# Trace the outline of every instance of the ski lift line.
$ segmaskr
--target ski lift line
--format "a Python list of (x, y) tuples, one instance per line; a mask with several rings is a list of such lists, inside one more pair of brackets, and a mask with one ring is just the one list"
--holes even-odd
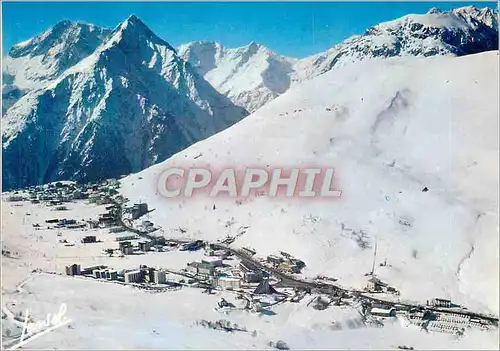
[(377, 251), (377, 247), (378, 241), (377, 236), (375, 242), (374, 256), (372, 265), (372, 269), (370, 275), (372, 275), (373, 277), (375, 266), (376, 257)]

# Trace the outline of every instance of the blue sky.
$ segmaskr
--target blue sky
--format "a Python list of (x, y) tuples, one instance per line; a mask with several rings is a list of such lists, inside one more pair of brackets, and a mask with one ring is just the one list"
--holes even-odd
[(145, 22), (154, 32), (174, 46), (194, 40), (216, 40), (228, 48), (246, 45), (253, 40), (266, 46), (280, 54), (298, 58), (324, 51), (354, 34), (362, 34), (367, 27), (411, 13), (424, 13), (434, 6), (443, 10), (468, 5), (496, 7), (496, 2), (371, 2), (357, 3), (349, 2), (291, 3), (277, 2), (273, 3), (249, 2), (206, 2), (198, 3), (174, 2), (170, 3), (148, 2), (107, 2), (103, 3), (89, 2), (70, 3), (54, 2), (47, 3), (3, 2), (3, 51), (5, 55), (14, 44), (30, 38), (45, 30), (61, 20), (83, 21), (112, 29), (131, 14), (135, 14)]

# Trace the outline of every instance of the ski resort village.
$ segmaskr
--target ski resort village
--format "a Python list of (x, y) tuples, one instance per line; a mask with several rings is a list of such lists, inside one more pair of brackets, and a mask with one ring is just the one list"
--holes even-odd
[[(196, 326), (226, 333), (244, 333), (256, 338), (260, 330), (232, 322), (232, 317), (244, 314), (265, 320), (281, 313), (287, 314), (289, 309), (300, 310), (310, 318), (325, 318), (329, 315), (345, 314), (344, 319), (330, 321), (329, 330), (339, 330), (346, 328), (380, 328), (396, 324), (414, 332), (427, 333), (432, 332), (458, 337), (476, 333), (490, 334), (498, 329), (498, 318), (492, 314), (470, 310), (445, 296), (429, 296), (427, 301), (408, 301), (401, 299), (398, 288), (377, 278), (377, 270), (390, 264), (386, 258), (377, 257), (377, 247), (373, 252), (373, 261), (365, 276), (365, 285), (359, 289), (342, 286), (335, 277), (318, 276), (307, 278), (301, 274), (308, 264), (290, 253), (280, 251), (266, 256), (249, 247), (234, 248), (230, 245), (248, 230), (248, 225), (229, 230), (237, 224), (231, 221), (225, 223), (221, 239), (213, 242), (196, 239), (188, 240), (189, 234), (185, 228), (179, 227), (166, 234), (162, 227), (151, 221), (150, 213), (158, 210), (145, 203), (132, 203), (120, 193), (120, 180), (110, 179), (101, 183), (80, 185), (73, 182), (56, 182), (3, 194), (4, 224), (17, 230), (24, 243), (14, 249), (4, 246), (1, 254), (14, 262), (36, 247), (36, 254), (19, 267), (12, 266), (4, 261), (3, 270), (13, 270), (11, 279), (18, 284), (12, 293), (15, 298), (5, 301), (2, 312), (5, 346), (15, 345), (20, 337), (30, 299), (27, 295), (46, 293), (31, 290), (30, 282), (38, 281), (54, 286), (67, 286), (69, 290), (60, 292), (60, 298), (67, 302), (71, 313), (72, 297), (82, 284), (102, 284), (92, 288), (104, 292), (109, 285), (136, 290), (138, 294), (144, 294), (144, 303), (148, 304), (150, 294), (160, 297), (171, 294), (181, 303), (201, 304), (214, 310), (211, 319), (194, 319)], [(394, 345), (398, 349), (414, 349), (414, 334)], [(288, 349), (287, 340), (268, 340), (267, 346), (282, 349)], [(124, 301), (112, 299), (105, 303), (122, 308), (127, 308)], [(89, 301), (89, 308), (102, 308)], [(19, 282), (19, 277), (24, 275), (30, 277)]]
[[(258, 350), (343, 349), (421, 350), (426, 349), (499, 349), (499, 292), (498, 159), (499, 70), (497, 5), (432, 8), (393, 6), (358, 4), (359, 10), (347, 10), (349, 3), (293, 4), (297, 6), (313, 6), (323, 29), (324, 52), (287, 58), (256, 42), (230, 49), (215, 41), (180, 41), (202, 22), (176, 12), (174, 4), (154, 3), (153, 16), (141, 16), (151, 3), (128, 3), (127, 15), (112, 3), (93, 3), (92, 13), (108, 17), (111, 28), (85, 22), (36, 20), (29, 38), (19, 39), (12, 26), (5, 26), (11, 45), (2, 60), (2, 188), (1, 200), (2, 288), (2, 348), (7, 349), (254, 349)], [(309, 28), (308, 8), (288, 14), (275, 3), (268, 9), (278, 21), (269, 36), (269, 47), (283, 43), (298, 52), (308, 44), (308, 36), (279, 28), (293, 20), (294, 28)], [(229, 27), (223, 20), (210, 25), (201, 37), (208, 37), (211, 27), (246, 38), (255, 25), (265, 31), (265, 22), (251, 10), (264, 4), (209, 3), (221, 16), (235, 6), (244, 26)], [(25, 13), (39, 13), (31, 2), (16, 20), (13, 2), (10, 23), (25, 23)], [(178, 37), (165, 30), (182, 18)], [(341, 39), (329, 38), (334, 28), (351, 34)], [(383, 9), (376, 24), (370, 6)], [(353, 32), (350, 24), (363, 24), (363, 30)], [(371, 14), (365, 27), (362, 11)], [(338, 6), (346, 11), (335, 12), (328, 6)], [(176, 174), (187, 184), (175, 184)]]

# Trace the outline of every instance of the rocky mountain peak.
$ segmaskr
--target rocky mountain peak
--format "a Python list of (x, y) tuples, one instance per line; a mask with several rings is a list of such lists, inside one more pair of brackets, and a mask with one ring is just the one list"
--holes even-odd
[(443, 12), (439, 9), (440, 8), (435, 7), (431, 8), (427, 13), (428, 14), (438, 14)]
[[(49, 56), (53, 56), (57, 53), (63, 56), (65, 52), (71, 49), (73, 54), (81, 50), (81, 54), (77, 57), (84, 57), (90, 54), (110, 32), (108, 29), (98, 27), (94, 25), (80, 22), (72, 22), (68, 20), (64, 20), (59, 22), (49, 29), (31, 39), (13, 46), (8, 55), (12, 58), (17, 58), (27, 56), (32, 57), (41, 55), (44, 57)], [(72, 60), (68, 64), (72, 63), (76, 60)]]

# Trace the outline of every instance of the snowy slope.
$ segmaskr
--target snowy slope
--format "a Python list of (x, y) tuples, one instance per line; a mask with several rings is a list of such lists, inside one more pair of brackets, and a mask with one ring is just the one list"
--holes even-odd
[[(181, 235), (176, 229), (183, 226), (187, 231), (184, 236), (215, 240), (236, 232), (240, 226), (249, 225), (248, 231), (234, 242), (235, 247), (251, 245), (261, 256), (283, 250), (304, 260), (308, 266), (304, 275), (311, 276), (320, 273), (338, 278), (342, 285), (361, 288), (367, 283), (364, 274), (371, 270), (375, 241), (379, 247), (375, 274), (401, 291), (401, 298), (422, 302), (431, 297), (447, 297), (472, 309), (498, 312), (499, 253), (498, 218), (498, 52), (491, 52), (457, 58), (453, 57), (373, 59), (334, 70), (297, 86), (237, 124), (210, 138), (194, 145), (164, 162), (123, 179), (123, 194), (135, 201), (147, 201), (155, 210), (150, 217), (173, 237)], [(265, 197), (248, 199), (239, 205), (233, 199), (198, 197), (167, 200), (157, 195), (157, 176), (171, 165), (190, 166), (210, 164), (211, 169), (235, 165), (240, 167), (259, 165), (273, 167), (311, 165), (334, 166), (337, 171), (337, 187), (343, 191), (342, 198), (333, 200), (270, 199)], [(370, 246), (365, 249), (358, 243), (363, 240)], [(387, 267), (377, 266), (387, 258)]]
[(56, 78), (67, 69), (92, 53), (108, 34), (110, 30), (84, 23), (75, 23), (68, 21), (60, 21), (52, 28), (29, 40), (15, 45), (3, 59), (2, 75), (3, 79), (3, 113), (16, 102), (25, 92), (42, 88), (47, 82)]
[(163, 160), (193, 143), (209, 136), (240, 120), (248, 114), (244, 109), (235, 106), (225, 97), (221, 95), (178, 56), (170, 45), (158, 37), (142, 22), (135, 16), (131, 16), (114, 30), (95, 52), (66, 71), (44, 88), (30, 92), (9, 109), (3, 119), (3, 185), (5, 189), (60, 179), (88, 180), (113, 177), (137, 171)]
[(296, 60), (280, 56), (260, 44), (252, 42), (246, 46), (234, 49), (227, 49), (215, 42), (194, 42), (180, 46), (179, 55), (198, 69), (201, 74), (220, 92), (230, 98), (236, 105), (241, 106), (252, 112), (286, 91), (290, 85), (290, 79), (289, 75), (292, 71), (292, 66)]

